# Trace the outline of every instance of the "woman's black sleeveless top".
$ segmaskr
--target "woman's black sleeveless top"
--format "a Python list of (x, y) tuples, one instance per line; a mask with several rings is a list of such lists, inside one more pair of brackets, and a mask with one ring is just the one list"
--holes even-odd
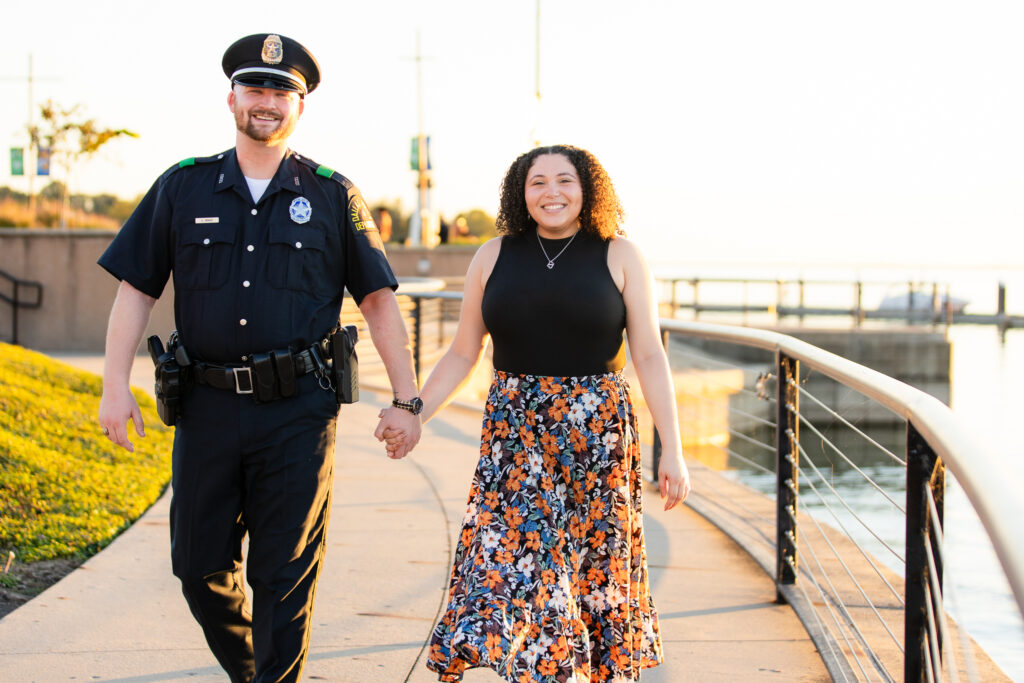
[(482, 302), (483, 321), (493, 341), (493, 364), (495, 369), (512, 373), (545, 376), (586, 376), (621, 370), (625, 364), (623, 333), (627, 317), (624, 301), (612, 278), (607, 265), (608, 241), (581, 231), (562, 253), (570, 238), (551, 240), (542, 238), (548, 256), (555, 259), (553, 268), (547, 269), (548, 260), (542, 252), (535, 229), (524, 234), (504, 236), (494, 268), (485, 286)]

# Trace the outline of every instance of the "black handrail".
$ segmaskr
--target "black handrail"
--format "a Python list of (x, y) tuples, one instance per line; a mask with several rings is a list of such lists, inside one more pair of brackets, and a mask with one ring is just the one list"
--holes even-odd
[[(42, 283), (17, 278), (7, 272), (0, 270), (0, 278), (12, 284), (12, 291), (10, 295), (0, 290), (0, 300), (11, 306), (12, 328), (11, 344), (18, 344), (18, 312), (19, 308), (32, 309), (41, 308), (43, 288)], [(35, 290), (35, 301), (23, 301), (20, 295), (23, 289), (30, 291)]]

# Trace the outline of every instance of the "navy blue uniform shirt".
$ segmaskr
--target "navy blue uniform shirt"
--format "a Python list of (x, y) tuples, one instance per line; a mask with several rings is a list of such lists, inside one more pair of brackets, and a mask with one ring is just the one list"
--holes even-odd
[(397, 288), (397, 281), (387, 261), (377, 228), (357, 188), (345, 177), (288, 151), (259, 202), (255, 204), (232, 149), (217, 156), (185, 161), (164, 173), (155, 183), (98, 261), (108, 272), (151, 297), (158, 298), (173, 271), (175, 322), (183, 343), (193, 356), (210, 362), (239, 363), (247, 355), (288, 347), (297, 352), (321, 338), (337, 324), (346, 287), (358, 304), (365, 295), (384, 287)]

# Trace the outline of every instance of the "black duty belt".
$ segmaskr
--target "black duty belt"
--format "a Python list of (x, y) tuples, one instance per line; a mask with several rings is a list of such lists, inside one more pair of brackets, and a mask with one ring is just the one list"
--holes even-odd
[[(266, 364), (267, 370), (275, 377), (286, 380), (280, 384), (288, 384), (288, 380), (311, 373), (324, 367), (315, 346), (294, 354), (286, 350), (252, 355), (252, 362), (244, 365), (221, 365), (194, 360), (191, 370), (191, 376), (197, 384), (206, 385), (219, 389), (232, 391), (238, 394), (253, 394), (257, 388), (253, 378), (266, 374), (261, 372), (262, 365)], [(284, 396), (291, 395), (287, 391)]]

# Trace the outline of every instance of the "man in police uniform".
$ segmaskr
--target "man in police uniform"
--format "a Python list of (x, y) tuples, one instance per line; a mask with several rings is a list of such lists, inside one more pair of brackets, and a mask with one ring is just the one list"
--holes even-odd
[[(129, 390), (129, 372), (154, 304), (173, 271), (176, 327), (191, 362), (192, 385), (183, 401), (174, 441), (171, 516), (172, 567), (213, 652), (233, 681), (297, 681), (309, 643), (313, 596), (327, 531), (338, 403), (315, 355), (338, 320), (345, 287), (357, 301), (388, 372), (398, 408), (383, 418), (410, 436), (397, 458), (412, 448), (420, 434), (419, 402), (408, 338), (393, 291), (397, 286), (371, 215), (356, 187), (345, 177), (288, 150), (287, 140), (304, 108), (304, 96), (318, 86), (321, 70), (310, 52), (291, 38), (264, 34), (238, 39), (224, 54), (222, 65), (233, 86), (227, 100), (237, 127), (235, 148), (212, 157), (188, 159), (171, 167), (156, 182), (98, 262), (121, 282), (110, 316), (99, 422), (110, 439), (131, 452), (127, 421), (144, 437), (140, 411)], [(243, 589), (241, 541), (250, 535), (246, 571), (253, 593), (252, 610)]]

